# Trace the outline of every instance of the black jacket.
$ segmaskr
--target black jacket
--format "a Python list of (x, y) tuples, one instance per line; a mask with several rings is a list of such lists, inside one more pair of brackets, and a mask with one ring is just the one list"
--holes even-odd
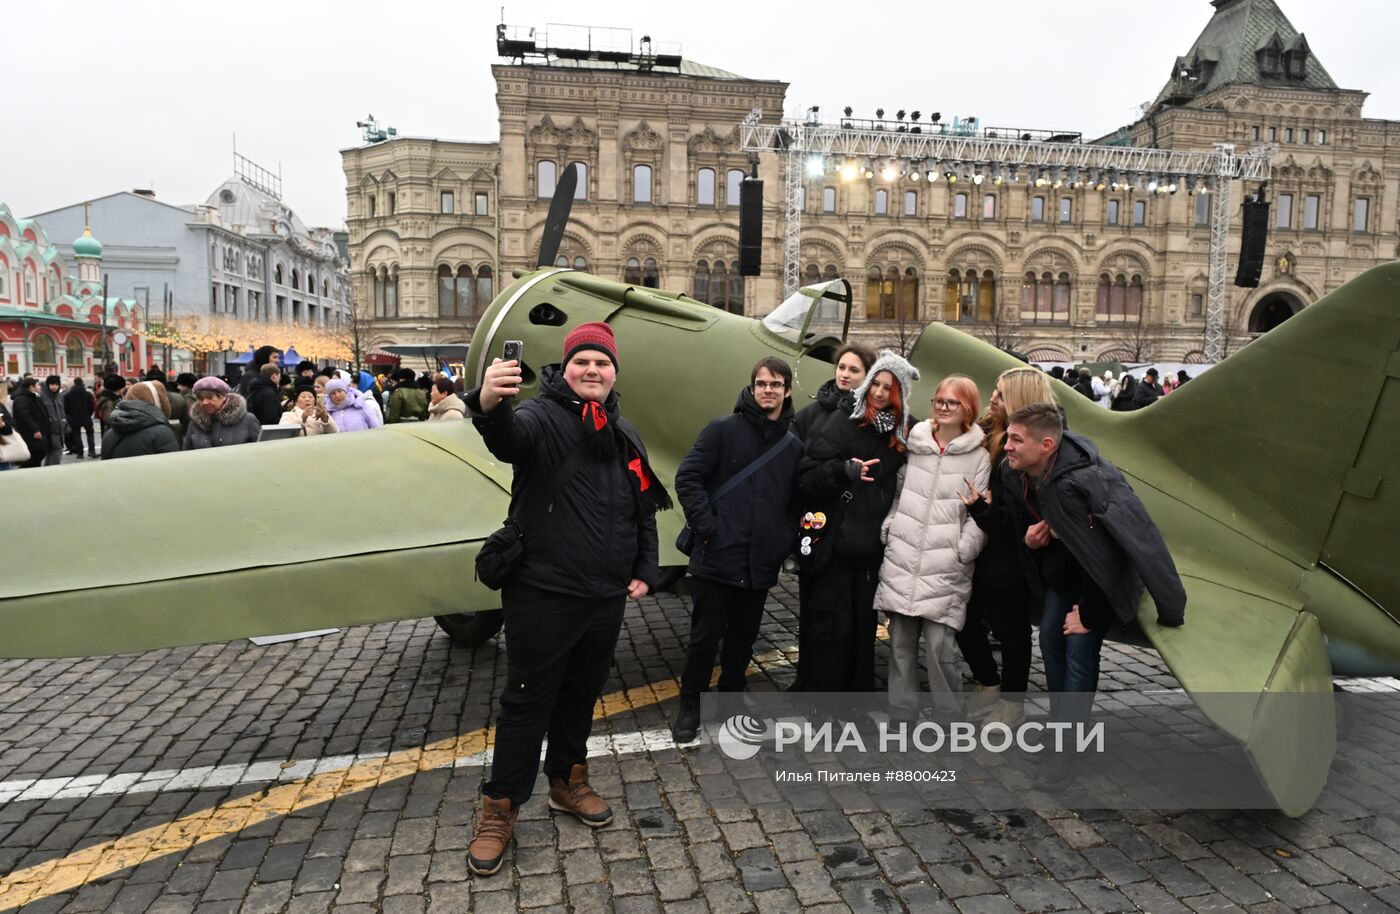
[(1020, 538), (1024, 533), (1016, 529), (1017, 516), (1008, 503), (1009, 496), (1002, 470), (1006, 457), (1004, 450), (993, 464), (988, 486), (992, 497), (991, 504), (979, 499), (969, 507), (969, 515), (988, 536), (987, 543), (976, 559), (973, 583), (975, 589), (1025, 591), (1026, 585), (1022, 564)]
[(1137, 382), (1124, 380), (1120, 387), (1119, 392), (1111, 399), (1110, 406), (1111, 411), (1130, 411), (1135, 408), (1133, 400)]
[(246, 397), (248, 410), (262, 425), (275, 425), (279, 423), (283, 412), (282, 407), (283, 398), (278, 387), (265, 377), (257, 376), (251, 380), (248, 386), (249, 392)]
[(82, 428), (91, 426), (95, 408), (95, 401), (92, 392), (85, 387), (80, 388), (75, 384), (63, 397), (64, 407), (70, 426), (74, 428)]
[[(527, 526), (524, 535), (525, 557), (516, 578), (540, 589), (591, 598), (611, 597), (625, 593), (632, 578), (642, 580), (654, 591), (658, 581), (658, 545), (655, 516), (643, 508), (624, 453), (613, 458), (589, 458), (551, 504)], [(583, 404), (565, 382), (557, 364), (541, 369), (540, 395), (517, 406), (507, 399), (489, 414), (481, 414), (480, 388), (466, 394), (473, 421), (492, 455), (514, 466), (510, 511), (514, 516), (529, 491), (548, 485), (574, 452), (586, 443), (581, 411)], [(620, 414), (616, 391), (603, 403), (609, 419), (641, 454), (646, 453), (639, 434)]]
[[(33, 455), (47, 453), (49, 422), (47, 414), (37, 395), (31, 390), (16, 390), (12, 398), (12, 413), (14, 425), (17, 432), (23, 439)], [(35, 433), (39, 433), (40, 437), (36, 440)]]
[(8, 436), (16, 433), (16, 428), (14, 427), (13, 418), (10, 412), (3, 403), (0, 403), (0, 435)]
[(181, 448), (180, 443), (160, 408), (143, 400), (128, 399), (120, 402), (113, 411), (102, 441), (101, 459), (125, 458), (150, 454), (178, 452)]
[[(830, 517), (840, 516), (833, 553), (840, 559), (856, 562), (878, 561), (884, 552), (879, 531), (896, 494), (898, 471), (907, 457), (889, 444), (889, 433), (880, 433), (872, 426), (861, 426), (844, 413), (832, 416), (807, 445), (798, 480), (801, 512), (823, 511)], [(851, 475), (852, 458), (880, 460), (867, 474), (874, 477), (875, 482), (863, 482)], [(843, 495), (850, 492), (851, 499), (842, 506)]]
[(815, 401), (805, 406), (797, 412), (792, 424), (792, 431), (804, 443), (809, 442), (815, 434), (838, 409), (842, 409), (847, 416), (854, 407), (854, 397), (852, 392), (839, 390), (834, 378), (824, 382), (818, 390)]
[[(766, 590), (776, 584), (782, 561), (791, 551), (796, 524), (795, 492), (796, 472), (803, 453), (802, 443), (787, 434), (795, 414), (788, 399), (778, 420), (770, 420), (759, 407), (748, 387), (743, 389), (731, 415), (709, 422), (681, 463), (675, 477), (675, 490), (697, 542), (689, 563), (690, 574), (736, 587)], [(716, 504), (709, 495), (780, 441), (786, 439), (786, 447)]]
[(61, 392), (51, 392), (46, 384), (38, 395), (39, 401), (44, 410), (48, 422), (47, 433), (52, 437), (61, 439), (65, 433), (65, 427), (67, 421)]
[(1134, 409), (1140, 409), (1150, 405), (1162, 396), (1163, 391), (1160, 385), (1148, 382), (1144, 379), (1136, 384), (1133, 396)]
[(116, 405), (121, 402), (122, 396), (104, 388), (97, 393), (97, 417), (105, 428)]
[[(1014, 522), (1033, 587), (1041, 589), (1029, 548), (1024, 546), (1024, 532), (1034, 521), (1027, 503), (1028, 495), (1077, 565), (1103, 595), (1116, 616), (1126, 622), (1135, 620), (1141, 592), (1144, 584), (1156, 604), (1159, 624), (1180, 625), (1184, 620), (1186, 594), (1169, 551), (1157, 527), (1119, 469), (1101, 458), (1092, 440), (1065, 431), (1055, 463), (1040, 481), (1033, 481), (1004, 463), (1002, 472), (1005, 502), (1015, 514)], [(1095, 627), (1087, 617), (1086, 626)]]

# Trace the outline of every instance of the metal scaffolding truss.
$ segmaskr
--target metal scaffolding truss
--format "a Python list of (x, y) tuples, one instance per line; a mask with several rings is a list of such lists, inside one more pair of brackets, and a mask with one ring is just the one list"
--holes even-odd
[(763, 123), (762, 112), (755, 108), (740, 125), (741, 148), (751, 152), (781, 152), (785, 170), (784, 296), (792, 295), (800, 281), (800, 258), (802, 191), (805, 159), (811, 156), (900, 161), (923, 166), (979, 166), (989, 169), (1005, 169), (1015, 176), (1020, 169), (1061, 180), (1095, 177), (1103, 183), (1115, 181), (1198, 179), (1214, 186), (1211, 219), (1207, 321), (1205, 340), (1207, 358), (1216, 361), (1224, 356), (1224, 309), (1227, 250), (1233, 181), (1267, 181), (1277, 144), (1262, 145), (1236, 155), (1234, 144), (1217, 144), (1212, 152), (1203, 152), (967, 135), (952, 135), (825, 124), (788, 119), (778, 123)]

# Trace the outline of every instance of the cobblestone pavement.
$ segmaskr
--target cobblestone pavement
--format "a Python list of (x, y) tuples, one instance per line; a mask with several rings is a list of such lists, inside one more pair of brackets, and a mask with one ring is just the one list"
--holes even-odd
[[(546, 810), (542, 789), (524, 810), (507, 866), (495, 878), (468, 878), (465, 855), (488, 747), (492, 703), (505, 668), (497, 641), (472, 651), (454, 648), (430, 619), (358, 628), (315, 639), (258, 648), (247, 641), (105, 658), (0, 663), (0, 910), (110, 912), (506, 912), (513, 911), (824, 912), (1183, 911), (1388, 911), (1400, 906), (1400, 821), (1360, 808), (1345, 814), (1314, 811), (1296, 820), (1268, 811), (1023, 811), (999, 813), (885, 808), (858, 793), (841, 808), (809, 808), (777, 791), (748, 807), (706, 801), (724, 775), (666, 737), (690, 609), (687, 597), (666, 595), (631, 605), (596, 728), (591, 781), (615, 808), (615, 825), (595, 831)], [(751, 682), (756, 690), (782, 688), (792, 679), (796, 586), (786, 578), (771, 598)], [(1103, 690), (1123, 691), (1176, 685), (1153, 652), (1111, 646), (1105, 653)]]

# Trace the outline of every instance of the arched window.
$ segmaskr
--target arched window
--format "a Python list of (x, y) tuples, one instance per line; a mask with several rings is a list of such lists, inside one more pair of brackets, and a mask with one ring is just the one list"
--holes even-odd
[(740, 188), (745, 176), (743, 171), (738, 169), (729, 169), (726, 174), (726, 206), (731, 207), (739, 207), (741, 193)]
[(291, 276), (291, 288), (294, 290), (300, 290), (300, 274), (297, 269), (293, 269)]
[(888, 213), (888, 191), (884, 189), (877, 189), (875, 193), (874, 204), (874, 213), (877, 215), (884, 215)]
[(79, 368), (83, 367), (85, 358), (85, 347), (82, 338), (75, 333), (71, 333), (67, 341), (66, 348), (67, 364), (70, 369), (75, 367)]
[(446, 264), (440, 264), (437, 269), (438, 285), (438, 298), (439, 316), (448, 317), (454, 316), (455, 308), (455, 297), (454, 278), (451, 268)]
[(456, 316), (465, 318), (471, 316), (474, 312), (472, 271), (469, 265), (463, 264), (458, 267), (455, 278), (456, 284), (455, 296), (456, 306)]
[(652, 258), (647, 258), (643, 261), (642, 270), (642, 285), (649, 288), (659, 288), (659, 269), (656, 260)]
[(1121, 273), (1111, 276), (1105, 273), (1100, 275), (1096, 291), (1096, 321), (1101, 322), (1135, 322), (1141, 314), (1144, 300), (1144, 286), (1142, 276), (1136, 273), (1129, 277)]
[(812, 285), (820, 281), (820, 268), (818, 264), (814, 263), (808, 263), (804, 269), (803, 274), (803, 285)]
[(872, 265), (867, 272), (866, 303), (866, 320), (899, 320), (910, 321), (918, 319), (918, 270), (912, 266), (901, 269), (897, 266), (882, 267)]
[(588, 264), (586, 258), (581, 255), (574, 257), (573, 264), (573, 269), (584, 272), (588, 272)]
[(697, 262), (694, 279), (695, 298), (700, 301), (737, 314), (742, 314), (744, 310), (744, 279), (738, 272), (738, 263), (727, 264), (724, 260), (716, 260), (712, 263), (702, 259)]
[(327, 279), (322, 279), (322, 297), (330, 297), (329, 288), (329, 284)]
[(552, 196), (555, 188), (557, 176), (556, 171), (556, 163), (549, 160), (540, 160), (537, 165), (537, 196), (541, 198), (548, 198)]
[(374, 316), (379, 317), (384, 317), (385, 291), (384, 282), (380, 272), (371, 267), (369, 271), (369, 281), (372, 285)]
[(652, 169), (650, 165), (640, 164), (633, 167), (633, 203), (653, 203), (652, 192)]
[(568, 256), (564, 254), (561, 254), (556, 257), (555, 266), (564, 269), (568, 269), (570, 265), (570, 261)]
[(912, 266), (905, 269), (899, 281), (897, 297), (897, 306), (901, 314), (905, 315), (907, 319), (913, 319), (918, 309), (918, 273)]
[(476, 271), (476, 284), (475, 307), (483, 310), (491, 303), (494, 297), (494, 275), (492, 267), (487, 264), (481, 264)]
[(284, 284), (284, 274), (282, 265), (279, 263), (274, 266), (274, 282), (279, 285)]
[(904, 201), (903, 214), (907, 216), (913, 216), (917, 214), (917, 193), (911, 190), (904, 193)]
[(964, 219), (968, 217), (968, 195), (965, 193), (957, 193), (954, 197), (954, 208), (953, 217), (957, 219)]
[(982, 219), (991, 220), (996, 218), (996, 214), (997, 198), (995, 194), (985, 194), (983, 200)]
[(396, 265), (387, 273), (385, 291), (385, 311), (387, 317), (395, 317), (399, 316), (398, 291), (398, 269)]
[(997, 281), (994, 273), (988, 270), (979, 275), (975, 269), (952, 269), (949, 274), (945, 289), (944, 310), (944, 320), (949, 322), (982, 321), (991, 321), (994, 317)]
[(1051, 323), (1068, 323), (1072, 294), (1071, 277), (1065, 271), (1056, 275), (1047, 271), (1038, 275), (1032, 271), (1026, 273), (1023, 285), (1022, 322)]
[(35, 273), (31, 264), (25, 263), (23, 278), (24, 292), (24, 300), (28, 302), (37, 302), (36, 281)]
[(697, 205), (704, 206), (715, 206), (715, 171), (710, 168), (700, 168), (697, 174)]
[(696, 265), (693, 283), (693, 295), (696, 300), (705, 303), (709, 302), (709, 263), (705, 260), (699, 260)]
[(826, 187), (823, 189), (822, 202), (822, 211), (830, 213), (835, 212), (836, 206), (836, 190), (832, 187)]
[(44, 334), (36, 334), (31, 339), (31, 349), (35, 365), (52, 366), (57, 366), (55, 338)]
[(577, 181), (573, 198), (576, 200), (584, 200), (588, 199), (588, 166), (582, 162), (574, 162), (577, 172)]
[(628, 284), (637, 285), (641, 285), (641, 264), (638, 258), (634, 257), (629, 257), (625, 264), (623, 281)]

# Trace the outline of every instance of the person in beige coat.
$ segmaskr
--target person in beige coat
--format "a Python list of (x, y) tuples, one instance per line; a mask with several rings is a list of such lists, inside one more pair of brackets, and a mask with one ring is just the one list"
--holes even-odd
[(315, 388), (310, 385), (300, 384), (297, 388), (287, 410), (282, 416), (279, 425), (298, 425), (302, 427), (304, 437), (338, 432), (338, 428), (323, 405), (318, 403)]
[(926, 643), (928, 679), (936, 710), (957, 711), (961, 684), (955, 635), (963, 627), (975, 560), (986, 541), (986, 535), (969, 517), (962, 496), (970, 483), (984, 490), (990, 475), (990, 460), (984, 444), (985, 434), (976, 423), (981, 401), (975, 383), (963, 375), (950, 375), (936, 387), (931, 418), (915, 425), (909, 434), (908, 461), (900, 473), (898, 493), (881, 531), (886, 548), (874, 605), (887, 613), (890, 650), (888, 685), (891, 717), (908, 722), (916, 718), (920, 707), (918, 672), (920, 638)]
[(434, 381), (433, 386), (429, 393), (430, 399), (428, 421), (435, 421), (465, 419), (466, 408), (465, 404), (455, 392), (455, 388), (452, 381), (443, 377)]

